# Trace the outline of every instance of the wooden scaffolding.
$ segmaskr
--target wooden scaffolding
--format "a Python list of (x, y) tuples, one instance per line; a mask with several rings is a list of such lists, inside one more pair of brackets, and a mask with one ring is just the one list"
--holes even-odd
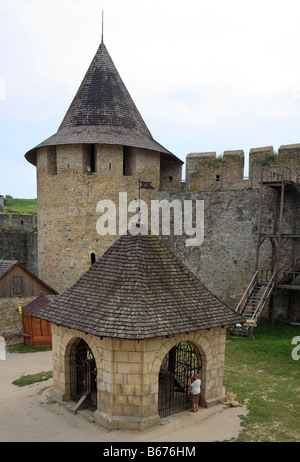
[[(258, 324), (259, 319), (268, 302), (272, 321), (274, 323), (276, 303), (280, 290), (286, 289), (289, 294), (293, 291), (300, 291), (300, 236), (298, 211), (300, 200), (300, 174), (285, 166), (277, 166), (273, 167), (262, 167), (261, 173), (259, 203), (258, 232), (255, 273), (236, 309), (245, 319), (245, 324), (232, 326), (228, 330), (233, 334), (252, 336)], [(276, 191), (276, 202), (272, 227), (272, 231), (267, 233), (262, 231), (262, 223), (265, 211), (263, 193), (263, 187), (269, 187)], [(266, 240), (270, 241), (272, 250), (268, 269), (261, 268), (260, 255), (262, 245)], [(285, 213), (287, 209), (286, 205), (287, 191), (289, 195), (289, 201), (293, 208), (293, 213), (288, 231), (286, 227)], [(287, 247), (283, 253), (283, 246)]]

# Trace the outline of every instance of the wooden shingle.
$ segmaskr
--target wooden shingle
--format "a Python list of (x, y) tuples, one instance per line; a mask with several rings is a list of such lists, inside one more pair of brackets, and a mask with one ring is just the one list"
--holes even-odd
[(183, 164), (181, 160), (154, 140), (122, 80), (103, 42), (99, 46), (95, 56), (56, 134), (52, 136), (25, 154), (26, 159), (36, 166), (36, 151), (39, 147), (72, 144), (96, 144), (121, 145), (147, 149), (156, 151)]

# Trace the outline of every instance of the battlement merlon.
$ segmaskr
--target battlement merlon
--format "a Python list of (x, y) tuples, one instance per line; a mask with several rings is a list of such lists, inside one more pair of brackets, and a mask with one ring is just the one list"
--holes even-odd
[(285, 166), (289, 167), (296, 172), (300, 170), (300, 144), (293, 144), (289, 145), (284, 145), (279, 148), (277, 154), (274, 150), (273, 146), (269, 146), (265, 147), (251, 149), (249, 153), (249, 177), (260, 178), (261, 167)]
[(6, 230), (29, 231), (36, 231), (37, 223), (37, 215), (28, 214), (14, 213), (0, 213), (0, 230)]
[[(231, 178), (237, 180), (243, 180), (244, 176), (244, 150), (231, 150), (229, 151), (224, 151), (223, 155), (217, 157), (216, 152), (209, 152), (189, 153), (186, 157), (186, 181), (192, 181), (199, 179), (208, 179)], [(249, 170), (248, 174), (249, 178), (260, 177), (261, 166), (285, 165), (296, 171), (300, 170), (300, 144), (293, 144), (289, 145), (282, 145), (279, 149), (277, 154), (272, 146), (260, 147), (250, 149), (249, 154)]]
[(191, 153), (186, 156), (186, 181), (194, 180), (197, 178), (203, 178), (214, 180), (218, 179), (221, 177), (230, 177), (242, 180), (244, 173), (244, 152), (241, 150), (233, 150), (229, 151), (224, 151), (223, 155), (217, 157), (216, 152), (211, 152)]

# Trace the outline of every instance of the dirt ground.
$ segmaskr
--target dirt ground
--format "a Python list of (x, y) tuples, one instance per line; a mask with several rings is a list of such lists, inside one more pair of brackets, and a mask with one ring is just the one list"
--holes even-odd
[(187, 411), (162, 421), (162, 424), (142, 432), (128, 431), (111, 431), (103, 428), (88, 420), (86, 416), (79, 413), (75, 415), (63, 405), (56, 402), (51, 398), (50, 390), (53, 385), (53, 379), (23, 387), (18, 387), (11, 382), (23, 375), (32, 374), (52, 369), (52, 351), (21, 354), (6, 353), (6, 359), (0, 361), (0, 442), (127, 442), (209, 442), (230, 440), (237, 437), (241, 429), (241, 420), (239, 416), (247, 414), (246, 407), (231, 407), (220, 404), (208, 409), (200, 408), (199, 412), (194, 414)]

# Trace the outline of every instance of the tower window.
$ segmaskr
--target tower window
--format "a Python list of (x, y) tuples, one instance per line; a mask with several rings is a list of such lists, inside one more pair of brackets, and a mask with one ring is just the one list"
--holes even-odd
[(94, 264), (96, 261), (96, 257), (95, 253), (91, 253), (91, 264)]
[(92, 144), (90, 150), (91, 148), (90, 155), (91, 171), (91, 172), (95, 172), (96, 171), (95, 168), (95, 144)]
[(220, 181), (220, 175), (216, 175), (216, 181)]
[(133, 153), (131, 148), (124, 145), (123, 150), (123, 175), (126, 176), (131, 176), (135, 174), (135, 170), (136, 168), (135, 164), (136, 160), (135, 153)]
[(47, 148), (47, 170), (48, 174), (55, 175), (57, 175), (57, 157), (56, 146), (51, 146)]
[(83, 145), (83, 173), (92, 173), (96, 172), (96, 146), (95, 144), (91, 144), (89, 145)]

